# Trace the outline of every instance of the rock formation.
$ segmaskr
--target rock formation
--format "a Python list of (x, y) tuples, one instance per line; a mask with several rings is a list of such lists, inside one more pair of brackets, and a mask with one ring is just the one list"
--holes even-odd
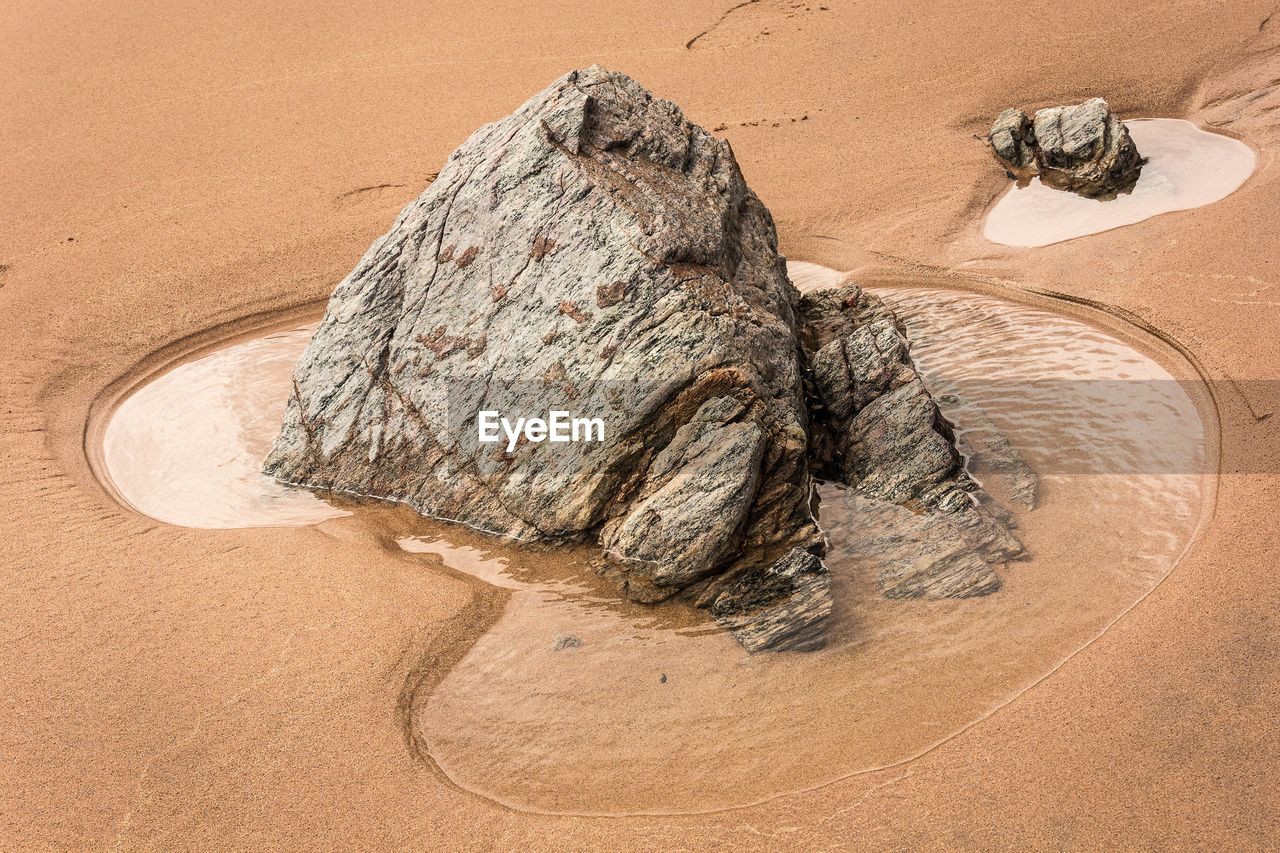
[[(687, 121), (674, 104), (655, 98), (627, 76), (594, 67), (562, 77), (510, 116), (476, 131), (335, 290), (321, 326), (298, 363), (284, 423), (265, 469), (284, 482), (406, 503), (420, 513), (524, 540), (599, 542), (605, 573), (633, 600), (655, 602), (681, 593), (707, 607), (751, 650), (819, 647), (831, 609), (829, 580), (820, 559), (826, 541), (814, 517), (811, 443), (820, 466), (890, 506), (951, 515), (974, 505), (948, 428), (911, 364), (901, 330), (884, 306), (854, 288), (802, 300), (788, 280), (769, 212), (745, 183), (728, 144)], [(528, 418), (558, 411), (601, 421), (604, 441), (555, 442), (532, 430), (495, 444), (481, 440), (481, 412)], [(935, 585), (925, 570), (910, 594), (947, 594), (992, 588), (990, 566), (982, 560), (978, 579)]]
[(841, 515), (858, 519), (855, 529), (844, 531), (843, 541), (877, 567), (881, 588), (888, 597), (968, 597), (992, 592), (1001, 585), (993, 565), (1023, 556), (1022, 545), (1009, 530), (1012, 520), (965, 472), (953, 431), (913, 366), (904, 327), (880, 299), (850, 284), (840, 288), (805, 293), (800, 302), (801, 342), (807, 366), (809, 409), (813, 413), (811, 453), (817, 470), (828, 479), (852, 485), (852, 511)]
[(1094, 98), (1078, 105), (1053, 107), (1037, 111), (1033, 120), (1016, 108), (1005, 109), (995, 121), (988, 137), (995, 154), (1016, 177), (1025, 178), (1038, 174), (1043, 184), (1093, 198), (1107, 197), (1132, 189), (1139, 176), (1144, 162), (1124, 125), (1101, 98)]
[(1013, 169), (1021, 171), (1035, 168), (1035, 150), (1031, 119), (1022, 110), (1015, 108), (1008, 108), (998, 116), (989, 134), (988, 139), (998, 157)]

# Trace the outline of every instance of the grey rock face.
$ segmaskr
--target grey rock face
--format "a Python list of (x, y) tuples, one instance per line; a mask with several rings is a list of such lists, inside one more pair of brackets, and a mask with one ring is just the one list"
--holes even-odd
[[(741, 637), (767, 637), (769, 648), (812, 647), (829, 585), (790, 570), (793, 551), (821, 552), (825, 540), (811, 509), (810, 436), (798, 294), (787, 279), (770, 214), (746, 185), (730, 149), (624, 75), (594, 67), (564, 76), (508, 117), (478, 130), (450, 158), (434, 183), (400, 215), (334, 292), (321, 325), (298, 363), (282, 429), (264, 468), (285, 482), (406, 503), (420, 513), (527, 540), (598, 542), (625, 596), (655, 602), (686, 591), (713, 609), (731, 581), (740, 599), (745, 567), (779, 563), (772, 575), (796, 582), (787, 592), (770, 580), (774, 604), (751, 599), (761, 626), (747, 629), (745, 610), (724, 605)], [(840, 346), (866, 353), (859, 367), (879, 372), (867, 382), (844, 376), (861, 412), (823, 433), (867, 490), (891, 502), (929, 498), (945, 486), (958, 458), (886, 310), (864, 330), (857, 306), (832, 305), (823, 318), (856, 338)], [(557, 443), (525, 437), (511, 444), (480, 441), (479, 413), (543, 418), (556, 409), (602, 421), (605, 441)], [(834, 384), (826, 405), (846, 406)]]
[(889, 597), (965, 597), (990, 593), (1001, 585), (992, 565), (1022, 556), (1022, 545), (1010, 530), (1011, 519), (969, 478), (955, 444), (954, 432), (911, 363), (905, 331), (881, 300), (853, 285), (805, 294), (800, 301), (801, 340), (809, 367), (815, 460), (828, 476), (852, 486), (853, 513), (859, 522), (841, 538), (877, 567), (882, 590)]
[(1008, 166), (1020, 174), (1037, 174), (1046, 185), (1094, 198), (1105, 197), (1131, 189), (1138, 179), (1144, 162), (1124, 125), (1101, 98), (1094, 98), (1077, 105), (1046, 108), (1036, 112), (1033, 122), (1017, 109), (1006, 109), (997, 119), (988, 137), (995, 153)]
[(998, 157), (1014, 169), (1026, 169), (1035, 165), (1034, 142), (1031, 119), (1021, 110), (1009, 107), (1000, 114), (993, 125), (988, 138)]
[(954, 447), (951, 431), (912, 364), (904, 329), (879, 299), (852, 284), (840, 288), (806, 293), (800, 301), (802, 344), (812, 377), (811, 397), (823, 416), (814, 422), (815, 457), (836, 469), (833, 479), (857, 485), (862, 492), (895, 503), (929, 498), (960, 469), (960, 458)]

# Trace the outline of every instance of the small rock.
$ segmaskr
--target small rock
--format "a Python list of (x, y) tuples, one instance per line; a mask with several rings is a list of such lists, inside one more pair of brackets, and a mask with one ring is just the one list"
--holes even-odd
[(1139, 176), (1144, 162), (1123, 122), (1111, 112), (1105, 100), (1094, 98), (1077, 105), (1052, 107), (1039, 110), (1031, 121), (1020, 109), (1007, 109), (996, 119), (988, 138), (997, 157), (1020, 176), (1038, 174), (1043, 184), (1091, 198), (1103, 198), (1131, 190)]
[(578, 648), (582, 646), (583, 642), (579, 637), (569, 634), (558, 635), (552, 647), (552, 651), (560, 651), (569, 648)]
[(1031, 119), (1021, 110), (1014, 108), (1008, 108), (1001, 113), (994, 124), (988, 138), (997, 155), (1013, 167), (1020, 170), (1034, 165), (1035, 159)]

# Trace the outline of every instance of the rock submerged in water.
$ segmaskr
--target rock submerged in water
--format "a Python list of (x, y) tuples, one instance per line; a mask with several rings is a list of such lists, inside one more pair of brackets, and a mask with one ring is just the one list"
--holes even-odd
[[(787, 277), (770, 213), (746, 185), (730, 148), (626, 76), (594, 67), (565, 75), (508, 117), (475, 132), (335, 290), (318, 331), (299, 361), (282, 429), (264, 468), (283, 482), (405, 503), (419, 513), (526, 540), (597, 542), (603, 554), (601, 570), (631, 599), (653, 603), (680, 594), (706, 608), (750, 650), (818, 649), (831, 614), (830, 581), (820, 559), (826, 540), (814, 516), (814, 468), (911, 517), (995, 520), (975, 502), (950, 430), (911, 363), (903, 330), (880, 301), (852, 286), (802, 299)], [(543, 418), (555, 410), (601, 421), (604, 440), (554, 443), (532, 435), (490, 444), (477, 427), (483, 412)], [(953, 563), (917, 566), (910, 595), (954, 595), (995, 588), (985, 557), (969, 579)]]
[(796, 548), (772, 564), (761, 564), (739, 573), (711, 602), (711, 614), (723, 625), (751, 652), (779, 650), (811, 651), (824, 647), (826, 629), (832, 610), (830, 583), (827, 569), (817, 555)]
[(1033, 119), (1015, 107), (1003, 111), (992, 126), (988, 139), (996, 155), (1016, 177), (1027, 178), (1037, 174), (1046, 185), (1092, 198), (1102, 198), (1131, 190), (1139, 176), (1144, 162), (1123, 122), (1111, 112), (1105, 100), (1094, 98), (1077, 105), (1046, 108), (1036, 112)]

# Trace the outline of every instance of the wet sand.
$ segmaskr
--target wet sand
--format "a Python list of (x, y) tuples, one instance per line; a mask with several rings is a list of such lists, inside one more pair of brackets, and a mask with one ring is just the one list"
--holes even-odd
[[(1273, 782), (1280, 751), (1274, 697), (1280, 691), (1274, 506), (1280, 448), (1265, 385), (1280, 370), (1275, 261), (1278, 34), (1268, 4), (1234, 3), (1224, 9), (1086, 3), (1024, 15), (974, 3), (791, 8), (762, 1), (733, 11), (696, 4), (589, 7), (451, 4), (426, 10), (243, 6), (216, 17), (195, 9), (76, 6), (18, 10), (0, 20), (6, 128), (0, 147), (0, 341), (8, 512), (0, 522), (6, 719), (0, 730), (4, 849), (400, 848), (445, 845), (491, 848), (1016, 848), (1211, 847), (1266, 849), (1279, 813)], [(1177, 351), (1209, 385), (1225, 467), (1208, 524), (1192, 551), (1140, 604), (1056, 671), (992, 715), (905, 765), (712, 815), (588, 819), (520, 813), (462, 791), (421, 760), (404, 712), (458, 663), (437, 649), (465, 649), (499, 618), (510, 595), (463, 573), (428, 572), (378, 527), (351, 516), (293, 529), (201, 530), (164, 525), (123, 507), (98, 483), (84, 451), (121, 387), (212, 327), (321, 300), (473, 127), (504, 114), (566, 68), (594, 61), (625, 70), (731, 141), (750, 183), (775, 213), (784, 252), (888, 285), (934, 277), (941, 286), (1025, 294), (1085, 315), (1122, 338), (1135, 325)], [(982, 215), (1008, 185), (974, 137), (1004, 105), (1075, 101), (1098, 93), (1124, 116), (1179, 116), (1243, 140), (1259, 153), (1259, 170), (1219, 203), (1036, 250), (1005, 249), (981, 238)]]

